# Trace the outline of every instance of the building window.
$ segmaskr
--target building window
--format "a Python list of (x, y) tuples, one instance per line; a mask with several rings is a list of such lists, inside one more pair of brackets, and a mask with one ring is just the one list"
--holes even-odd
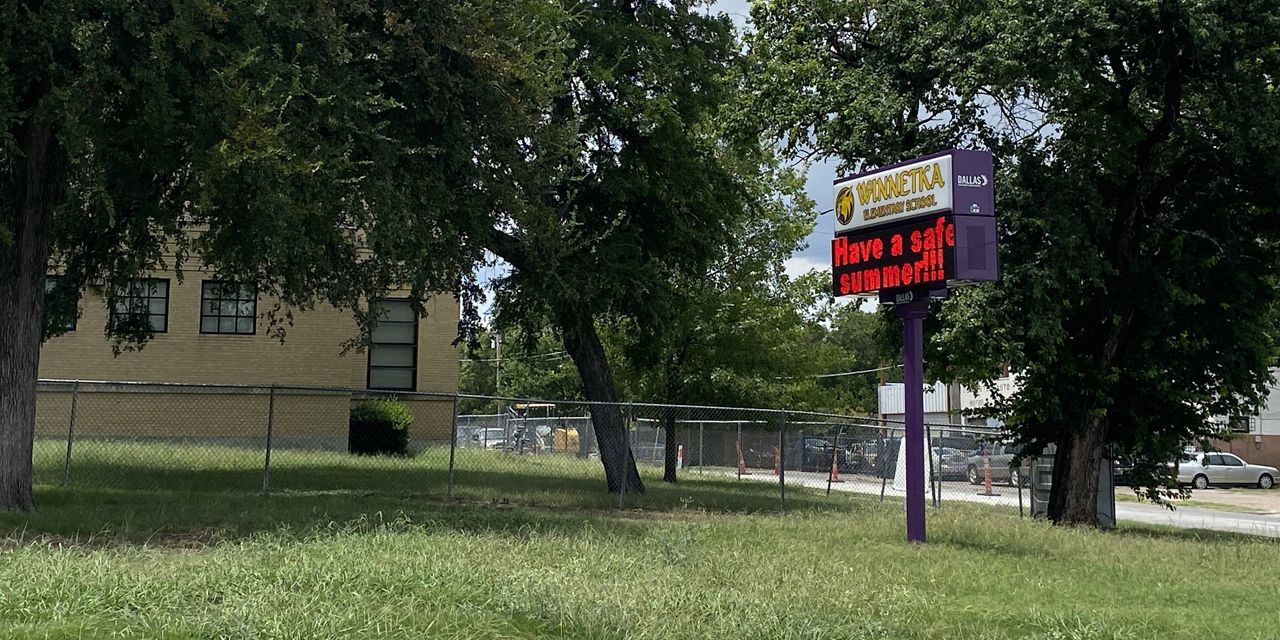
[(211, 334), (228, 334), (253, 335), (256, 331), (256, 307), (257, 293), (255, 285), (221, 281), (203, 281), (202, 286), (200, 332)]
[(110, 310), (110, 323), (114, 330), (124, 332), (146, 327), (157, 333), (167, 333), (169, 286), (169, 279), (138, 279), (116, 289), (113, 303)]
[(368, 389), (416, 391), (416, 376), (418, 317), (407, 300), (385, 300), (381, 318), (372, 333), (369, 352), (367, 385)]
[(1253, 422), (1251, 416), (1230, 416), (1228, 422), (1230, 433), (1250, 433), (1253, 429)]
[(45, 283), (45, 298), (44, 315), (47, 328), (54, 329), (51, 333), (61, 333), (75, 331), (78, 313), (78, 293), (63, 288), (65, 281), (64, 276), (54, 275), (47, 275)]

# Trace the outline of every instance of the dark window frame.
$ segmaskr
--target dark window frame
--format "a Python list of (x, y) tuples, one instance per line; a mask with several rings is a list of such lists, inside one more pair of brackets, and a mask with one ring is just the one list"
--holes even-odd
[[(372, 334), (377, 328), (371, 332), (369, 348), (367, 349), (366, 372), (366, 389), (374, 391), (392, 391), (417, 392), (420, 319), (419, 314), (410, 307), (413, 318), (412, 322), (413, 330), (413, 341), (411, 345), (399, 343), (385, 343), (389, 346), (412, 346), (412, 364), (407, 367), (402, 366), (374, 365), (372, 361), (375, 350), (378, 346)], [(371, 381), (375, 369), (411, 370), (410, 387), (402, 388), (373, 387)], [(407, 298), (389, 298), (382, 301), (386, 303), (401, 303), (410, 304)], [(379, 319), (379, 326), (386, 322), (397, 324), (408, 324), (408, 321), (391, 321), (384, 319)]]
[[(257, 310), (258, 292), (256, 286), (227, 280), (202, 280), (201, 285), (201, 293), (198, 330), (200, 334), (211, 335), (232, 335), (249, 336), (256, 335), (257, 323)], [(237, 296), (233, 298), (219, 297), (210, 298), (206, 296), (208, 285), (223, 286), (229, 285), (236, 288)], [(212, 315), (205, 314), (206, 302), (213, 300), (219, 303), (219, 313)], [(252, 302), (252, 308), (251, 315), (246, 316), (239, 315), (238, 310), (240, 302)], [(221, 304), (230, 301), (236, 305), (236, 313), (229, 315), (221, 313)], [(239, 289), (244, 286), (254, 286), (252, 300), (239, 297)], [(230, 318), (234, 320), (235, 330), (231, 331), (222, 331), (220, 327), (223, 318)], [(239, 321), (246, 318), (252, 321), (250, 332), (243, 332), (238, 329)], [(205, 318), (214, 318), (219, 329), (211, 331), (205, 330)]]
[[(160, 278), (148, 277), (132, 279), (128, 283), (129, 287), (142, 283), (152, 283), (165, 282), (165, 293), (163, 298), (165, 303), (163, 315), (164, 319), (164, 330), (159, 330), (150, 325), (150, 319), (154, 314), (150, 313), (150, 301), (157, 298), (150, 295), (148, 286), (148, 295), (144, 297), (147, 301), (147, 308), (148, 326), (154, 334), (168, 334), (171, 321), (170, 310), (170, 305), (172, 290), (172, 284), (169, 278)], [(115, 327), (116, 317), (122, 314), (117, 309), (113, 301), (109, 306), (108, 321), (110, 327)], [(138, 299), (131, 293), (127, 293), (124, 297), (129, 300)]]
[[(48, 312), (48, 297), (51, 292), (51, 289), (56, 288), (58, 282), (66, 278), (65, 276), (57, 274), (47, 274), (45, 282), (45, 311), (46, 317)], [(65, 326), (61, 328), (63, 333), (68, 333), (76, 331), (78, 322), (79, 312), (79, 300), (77, 295), (74, 312), (71, 318), (69, 326)]]
[(1228, 419), (1228, 428), (1231, 433), (1249, 433), (1253, 432), (1253, 421), (1251, 416), (1230, 416)]

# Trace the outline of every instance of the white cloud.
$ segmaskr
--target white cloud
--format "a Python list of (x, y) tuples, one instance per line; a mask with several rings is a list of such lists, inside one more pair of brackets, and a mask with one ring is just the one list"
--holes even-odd
[[(830, 273), (830, 263), (828, 258), (800, 255), (795, 255), (784, 262), (784, 270), (789, 278), (794, 279), (802, 275), (815, 271)], [(851, 297), (842, 297), (836, 298), (835, 305), (842, 306), (848, 304), (856, 304), (863, 312), (875, 312), (879, 306), (878, 295), (869, 298)]]
[(793, 279), (811, 272), (812, 271), (830, 271), (829, 260), (813, 256), (797, 255), (793, 255), (784, 262), (784, 268), (785, 272), (789, 278)]

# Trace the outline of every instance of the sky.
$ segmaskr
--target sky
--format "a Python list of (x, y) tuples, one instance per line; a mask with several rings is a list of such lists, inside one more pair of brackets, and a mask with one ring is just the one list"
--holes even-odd
[[(819, 216), (814, 230), (808, 238), (807, 246), (794, 254), (786, 263), (786, 268), (789, 275), (794, 276), (802, 274), (814, 269), (830, 269), (830, 239), (834, 233), (833, 215), (829, 212)], [(818, 211), (826, 211), (832, 208), (833, 193), (831, 185), (836, 176), (836, 163), (833, 161), (814, 163), (808, 168), (806, 190), (808, 197), (815, 202)], [(728, 13), (740, 30), (748, 27), (749, 15), (748, 0), (717, 0), (711, 7), (712, 11)]]

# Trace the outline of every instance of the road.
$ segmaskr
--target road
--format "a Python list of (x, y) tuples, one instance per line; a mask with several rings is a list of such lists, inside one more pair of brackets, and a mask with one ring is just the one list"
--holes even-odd
[[(1170, 510), (1153, 504), (1116, 502), (1116, 520), (1191, 529), (1200, 529), (1257, 535), (1280, 538), (1280, 515), (1256, 514), (1183, 506)], [(963, 481), (946, 481), (941, 483), (941, 501), (944, 507), (947, 502), (959, 501), (1019, 508), (1019, 492), (1017, 488), (1003, 485), (993, 486), (993, 496), (983, 495), (983, 488), (973, 486)], [(878, 495), (882, 492), (882, 480), (871, 476), (845, 474), (841, 483), (831, 485), (832, 490)], [(827, 485), (827, 474), (787, 470), (786, 475), (787, 486), (804, 486), (825, 489)], [(770, 470), (752, 470), (752, 474), (741, 479), (751, 481), (778, 482)], [(883, 495), (901, 498), (905, 496), (905, 492), (893, 489), (890, 481), (883, 484)], [(1030, 506), (1029, 490), (1023, 489), (1021, 496), (1023, 507), (1029, 511)], [(720, 471), (715, 472), (735, 475), (732, 470)]]

